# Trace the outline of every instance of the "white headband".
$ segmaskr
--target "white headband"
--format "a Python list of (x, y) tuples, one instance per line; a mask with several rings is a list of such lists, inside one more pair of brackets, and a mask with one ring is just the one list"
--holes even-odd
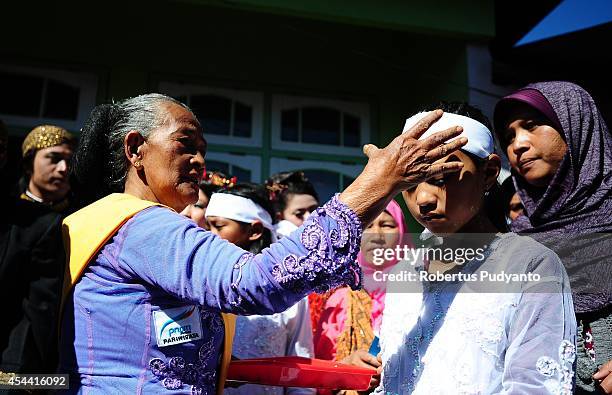
[(271, 231), (272, 238), (272, 243), (277, 240), (274, 226), (272, 224), (272, 219), (269, 213), (262, 207), (249, 199), (227, 193), (213, 193), (206, 209), (205, 217), (216, 216), (227, 218), (233, 220), (250, 224), (255, 221), (260, 221), (265, 228)]
[[(483, 124), (471, 118), (457, 114), (445, 112), (442, 117), (427, 130), (418, 140), (424, 139), (437, 132), (445, 130), (454, 126), (459, 126), (463, 127), (463, 132), (458, 136), (447, 141), (451, 141), (459, 137), (467, 137), (468, 141), (466, 145), (461, 148), (462, 149), (484, 159), (494, 152), (494, 141), (490, 130)], [(420, 112), (407, 119), (403, 131), (406, 132), (425, 116), (428, 112)]]

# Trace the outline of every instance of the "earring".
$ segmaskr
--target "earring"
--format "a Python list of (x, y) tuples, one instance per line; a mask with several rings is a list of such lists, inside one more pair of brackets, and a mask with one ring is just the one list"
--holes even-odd
[(136, 161), (135, 163), (134, 161), (134, 167), (139, 170), (142, 166), (141, 162), (140, 161)]

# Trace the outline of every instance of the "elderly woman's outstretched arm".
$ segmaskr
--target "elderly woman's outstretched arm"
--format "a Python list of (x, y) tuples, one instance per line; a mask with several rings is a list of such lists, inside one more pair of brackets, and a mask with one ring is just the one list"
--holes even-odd
[[(317, 210), (302, 227), (257, 255), (251, 254), (203, 229), (198, 227), (190, 220), (162, 207), (152, 207), (141, 212), (125, 224), (116, 236), (114, 244), (123, 246), (113, 259), (123, 271), (122, 277), (145, 282), (162, 289), (178, 299), (188, 301), (214, 309), (239, 314), (269, 314), (283, 311), (314, 290), (323, 291), (335, 286), (347, 284), (354, 288), (359, 286), (360, 274), (356, 259), (361, 236), (361, 224), (355, 213), (337, 199), (333, 199)], [(104, 250), (99, 258), (108, 256)]]

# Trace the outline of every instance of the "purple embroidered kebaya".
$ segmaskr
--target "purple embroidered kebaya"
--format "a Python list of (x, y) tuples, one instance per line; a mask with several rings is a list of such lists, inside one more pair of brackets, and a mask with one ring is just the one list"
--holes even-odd
[(292, 254), (287, 255), (280, 264), (275, 265), (273, 269), (274, 278), (281, 284), (292, 289), (297, 292), (307, 289), (312, 289), (319, 292), (325, 292), (330, 289), (328, 284), (317, 279), (326, 274), (340, 273), (340, 277), (349, 283), (360, 283), (360, 270), (355, 270), (356, 266), (354, 260), (359, 250), (359, 245), (350, 242), (351, 235), (360, 234), (360, 223), (356, 215), (351, 211), (335, 205), (331, 205), (316, 210), (316, 215), (320, 217), (328, 216), (341, 225), (336, 229), (332, 229), (328, 234), (318, 221), (306, 223), (301, 238), (301, 242), (308, 251), (307, 255), (299, 256)]
[(302, 227), (257, 255), (252, 255), (198, 227), (190, 220), (162, 207), (152, 207), (142, 211), (126, 223), (90, 264), (65, 304), (62, 322), (61, 355), (61, 371), (70, 373), (70, 392), (99, 393), (181, 393), (214, 394), (224, 332), (220, 311), (238, 314), (269, 314), (284, 311), (313, 290), (323, 291), (345, 283), (357, 289), (361, 282), (361, 271), (355, 262), (361, 237), (361, 223), (355, 214), (335, 197), (314, 213)]

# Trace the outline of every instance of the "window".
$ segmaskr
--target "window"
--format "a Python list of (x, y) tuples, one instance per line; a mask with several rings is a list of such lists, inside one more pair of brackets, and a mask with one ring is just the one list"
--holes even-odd
[(94, 106), (97, 87), (97, 76), (86, 73), (55, 71), (30, 68), (21, 68), (6, 66), (0, 66), (0, 116), (8, 123), (18, 126), (31, 127), (45, 123), (57, 124), (73, 131), (79, 130)]
[[(239, 182), (261, 182), (271, 174), (281, 171), (303, 170), (316, 187), (322, 199), (326, 200), (352, 182), (363, 167), (364, 158), (360, 147), (370, 140), (370, 105), (366, 102), (337, 100), (267, 93), (264, 97), (264, 91), (252, 91), (199, 85), (181, 82), (166, 81), (159, 82), (158, 90), (175, 98), (190, 106), (202, 124), (209, 148), (206, 158), (207, 170), (218, 170), (238, 178)], [(308, 156), (310, 160), (302, 160), (302, 156)]]
[(191, 108), (202, 124), (208, 143), (224, 145), (261, 146), (262, 134), (262, 128), (263, 94), (254, 92), (162, 82), (159, 86), (160, 91), (176, 98), (186, 104)]
[(363, 165), (359, 164), (347, 164), (334, 162), (312, 161), (276, 158), (272, 158), (270, 162), (270, 172), (273, 174), (282, 171), (292, 171), (303, 170), (306, 176), (313, 184), (322, 202), (323, 203), (330, 199), (335, 193), (340, 192), (346, 188), (363, 169)]
[(360, 147), (369, 140), (370, 131), (369, 124), (369, 112), (367, 103), (277, 95), (273, 97), (272, 112), (272, 147), (276, 149), (288, 149), (298, 151), (307, 151), (320, 153), (354, 155), (361, 155)]
[(261, 182), (261, 160), (259, 157), (250, 155), (241, 155), (228, 153), (210, 152), (206, 154), (205, 161), (207, 171), (220, 171), (229, 176), (236, 176), (239, 183), (240, 182)]
[(361, 143), (360, 128), (361, 130), (360, 119), (357, 117), (334, 109), (323, 107), (302, 107), (304, 108), (291, 109), (282, 111), (281, 116), (281, 141), (286, 142), (299, 142), (313, 144), (320, 144), (351, 147), (360, 147)]

